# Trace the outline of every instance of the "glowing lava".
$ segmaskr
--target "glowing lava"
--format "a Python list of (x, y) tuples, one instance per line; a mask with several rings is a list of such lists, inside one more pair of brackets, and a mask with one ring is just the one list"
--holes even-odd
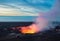
[(20, 29), (21, 33), (26, 34), (33, 34), (37, 32), (37, 30), (38, 30), (36, 25), (34, 24), (32, 24), (32, 25), (24, 27), (21, 27), (21, 31)]

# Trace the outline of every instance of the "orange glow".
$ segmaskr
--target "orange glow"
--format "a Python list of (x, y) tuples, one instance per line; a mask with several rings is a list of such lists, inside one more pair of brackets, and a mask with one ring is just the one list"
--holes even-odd
[(25, 34), (29, 33), (27, 34), (33, 34), (37, 32), (37, 30), (38, 30), (36, 25), (34, 24), (32, 24), (32, 25), (24, 27), (21, 27), (21, 33)]

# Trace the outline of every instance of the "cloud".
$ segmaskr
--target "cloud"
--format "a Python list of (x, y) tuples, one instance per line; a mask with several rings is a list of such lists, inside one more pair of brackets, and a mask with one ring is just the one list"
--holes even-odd
[(46, 1), (42, 0), (24, 0), (26, 1), (22, 0), (7, 0), (3, 1), (5, 0), (0, 0), (0, 16), (37, 16), (39, 12), (45, 12), (49, 10), (51, 6), (54, 2), (52, 1), (44, 0)]
[(14, 4), (3, 4), (5, 5), (0, 5), (0, 16), (37, 16), (38, 14), (38, 12), (39, 10), (35, 8), (27, 6), (22, 6), (24, 5), (19, 6)]

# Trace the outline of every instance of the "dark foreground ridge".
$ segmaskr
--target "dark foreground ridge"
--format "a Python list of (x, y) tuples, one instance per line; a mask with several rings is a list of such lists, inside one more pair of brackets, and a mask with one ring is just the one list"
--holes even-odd
[(11, 28), (13, 27), (26, 26), (30, 25), (34, 22), (0, 22), (0, 41), (60, 41), (60, 23), (58, 22), (55, 23), (54, 21), (53, 24), (59, 24), (57, 25), (56, 25), (54, 29), (51, 28), (50, 30), (42, 31), (44, 32), (39, 32), (35, 34), (31, 35), (32, 34), (25, 34), (25, 35), (20, 33), (18, 30), (13, 31)]

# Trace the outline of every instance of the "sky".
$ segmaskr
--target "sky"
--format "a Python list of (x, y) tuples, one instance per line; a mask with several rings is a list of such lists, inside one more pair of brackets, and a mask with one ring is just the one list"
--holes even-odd
[(39, 12), (47, 12), (48, 11), (53, 7), (55, 0), (0, 0), (0, 21), (35, 21), (33, 20), (37, 17), (35, 16), (38, 16)]

